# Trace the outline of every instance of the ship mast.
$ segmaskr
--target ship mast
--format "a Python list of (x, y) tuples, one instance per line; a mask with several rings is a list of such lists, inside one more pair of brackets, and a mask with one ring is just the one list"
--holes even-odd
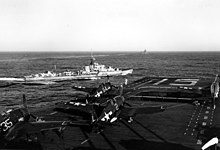
[(54, 71), (56, 74), (56, 65), (54, 65)]
[(93, 52), (91, 48), (91, 60), (90, 65), (93, 66), (95, 62), (95, 58), (93, 56)]

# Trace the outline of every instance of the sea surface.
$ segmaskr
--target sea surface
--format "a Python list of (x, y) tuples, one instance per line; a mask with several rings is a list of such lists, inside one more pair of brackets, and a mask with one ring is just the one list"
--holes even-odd
[[(179, 77), (202, 78), (214, 78), (216, 74), (219, 74), (220, 66), (220, 52), (150, 52), (146, 54), (139, 52), (110, 52), (112, 53), (104, 52), (93, 52), (93, 55), (96, 59), (98, 63), (122, 69), (134, 68), (134, 70), (132, 75), (110, 78), (110, 81), (114, 84), (118, 85), (123, 83), (126, 77), (129, 83), (146, 76), (160, 76)], [(24, 77), (22, 76), (43, 72), (47, 70), (53, 70), (55, 64), (57, 72), (62, 72), (68, 69), (75, 71), (79, 70), (90, 63), (91, 53), (89, 52), (16, 52), (0, 52), (0, 77)], [(59, 101), (71, 100), (78, 93), (72, 89), (72, 85), (96, 87), (101, 83), (106, 81), (106, 78), (100, 80), (84, 81), (66, 81), (51, 85), (33, 86), (18, 84), (7, 87), (0, 87), (0, 110), (12, 107), (18, 107), (21, 103), (23, 94), (25, 94), (28, 101), (28, 106), (31, 108), (35, 108), (42, 107), (46, 105), (52, 105)]]

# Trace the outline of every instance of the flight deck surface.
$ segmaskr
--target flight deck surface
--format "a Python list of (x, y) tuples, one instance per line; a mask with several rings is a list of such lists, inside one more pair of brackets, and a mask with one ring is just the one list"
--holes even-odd
[(57, 146), (73, 149), (119, 149), (123, 150), (142, 149), (152, 149), (156, 150), (163, 149), (171, 149), (175, 150), (178, 149), (189, 150), (193, 149), (197, 150), (202, 148), (200, 147), (208, 140), (214, 136), (214, 133), (212, 129), (218, 128), (220, 124), (217, 119), (219, 110), (217, 107), (214, 111), (206, 102), (196, 106), (191, 104), (185, 103), (160, 102), (142, 101), (137, 101), (132, 104), (139, 104), (143, 105), (154, 106), (162, 105), (168, 108), (164, 112), (152, 114), (145, 115), (141, 115), (134, 117), (134, 121), (130, 123), (124, 120), (120, 120), (112, 126), (106, 127), (102, 132), (98, 133), (91, 133), (89, 134), (85, 132), (80, 128), (76, 127), (67, 127), (64, 131), (64, 136), (63, 140), (59, 139), (55, 133), (49, 131), (40, 139), (42, 147), (45, 149), (55, 148), (59, 149)]
[[(133, 96), (131, 103), (135, 105), (150, 106), (164, 106), (167, 108), (164, 112), (145, 115), (139, 115), (135, 117), (133, 122), (129, 123), (127, 121), (123, 120), (118, 121), (114, 126), (106, 127), (101, 133), (92, 133), (88, 134), (79, 128), (67, 127), (64, 131), (64, 141), (60, 140), (53, 135), (55, 133), (51, 132), (46, 136), (55, 138), (52, 143), (44, 140), (41, 144), (45, 149), (55, 146), (53, 144), (72, 149), (119, 149), (123, 150), (142, 149), (152, 149), (157, 150), (165, 149), (174, 150), (178, 149), (189, 150), (194, 149), (196, 150), (201, 149), (202, 145), (217, 134), (220, 126), (220, 122), (217, 118), (219, 117), (219, 103), (214, 110), (211, 102), (210, 104), (210, 98), (207, 94), (207, 89), (212, 82), (207, 80), (194, 79), (160, 78), (144, 78), (134, 82), (125, 86), (125, 96), (129, 98)], [(197, 92), (198, 94), (205, 95), (198, 103), (192, 103), (196, 100), (194, 96), (188, 97), (193, 99), (187, 99), (187, 103), (175, 101), (153, 101), (156, 99), (138, 99), (134, 96), (142, 90), (160, 89), (159, 91), (168, 89), (177, 90), (180, 92), (180, 90)]]
[[(168, 149), (171, 150), (197, 150), (201, 149), (202, 145), (214, 136), (218, 136), (220, 133), (220, 126), (219, 113), (220, 115), (219, 103), (214, 110), (211, 102), (210, 104), (210, 97), (207, 93), (212, 81), (197, 79), (189, 79), (191, 80), (174, 78), (143, 78), (143, 79), (133, 82), (125, 86), (125, 92), (124, 94), (126, 98), (131, 99), (130, 103), (134, 105), (149, 106), (166, 106), (166, 111), (154, 114), (140, 115), (135, 116), (133, 122), (130, 123), (124, 120), (119, 120), (114, 125), (106, 127), (102, 132), (96, 133), (86, 133), (82, 128), (76, 127), (68, 127), (64, 130), (63, 139), (60, 139), (53, 131), (48, 131), (43, 135), (39, 135), (38, 141), (39, 141), (42, 149), (86, 149), (119, 150), (137, 150), (141, 149), (164, 150)], [(198, 100), (193, 94), (186, 101), (182, 101), (166, 99), (165, 97), (170, 97), (170, 95), (154, 95), (153, 99), (148, 94), (147, 97), (142, 97), (141, 92), (155, 91), (159, 91), (158, 93), (165, 91), (170, 92), (170, 88), (173, 93), (178, 90), (178, 94), (182, 92), (184, 93), (190, 93), (195, 92), (200, 96)], [(44, 116), (47, 119), (51, 119), (50, 114), (54, 113), (50, 109), (37, 111), (36, 114)], [(157, 100), (158, 97), (163, 97), (163, 100)], [(177, 94), (171, 94), (172, 98)], [(182, 93), (182, 98), (186, 98), (183, 95)], [(58, 115), (55, 119), (54, 120), (60, 117)], [(193, 101), (199, 101), (196, 103)]]
[(145, 77), (130, 84), (126, 86), (127, 93), (126, 93), (130, 99), (138, 100), (163, 100), (168, 101), (185, 102), (210, 99), (210, 86), (212, 82), (210, 79), (187, 78), (176, 78), (156, 77)]

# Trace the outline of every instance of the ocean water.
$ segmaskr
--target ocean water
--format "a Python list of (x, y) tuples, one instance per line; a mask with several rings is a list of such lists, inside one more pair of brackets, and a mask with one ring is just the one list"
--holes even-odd
[[(144, 54), (140, 52), (119, 52), (115, 53), (99, 52), (93, 52), (93, 55), (100, 64), (108, 65), (122, 69), (133, 68), (134, 70), (133, 74), (125, 77), (118, 77), (110, 78), (110, 81), (117, 85), (123, 83), (126, 77), (130, 83), (131, 82), (146, 76), (162, 76), (179, 77), (202, 78), (214, 78), (217, 73), (218, 75), (220, 68), (220, 52), (155, 52)], [(17, 52), (3, 53), (0, 54), (0, 77), (21, 77), (27, 75), (43, 72), (47, 70), (53, 70), (55, 65), (58, 72), (62, 72), (68, 69), (75, 71), (82, 69), (82, 67), (89, 64), (91, 55), (90, 52), (66, 52), (61, 53), (43, 52)], [(51, 85), (34, 86), (30, 86), (18, 84), (7, 87), (0, 88), (0, 109), (2, 110), (9, 107), (16, 107), (21, 104), (22, 94), (25, 94), (30, 108), (41, 107), (52, 104), (59, 101), (71, 100), (74, 95), (78, 94), (71, 87), (74, 85), (89, 86), (94, 87), (107, 79), (101, 79), (103, 80), (83, 81), (66, 81)]]

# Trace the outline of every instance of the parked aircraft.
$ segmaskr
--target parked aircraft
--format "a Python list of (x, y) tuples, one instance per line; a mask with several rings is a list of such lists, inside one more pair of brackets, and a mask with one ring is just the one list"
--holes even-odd
[(108, 92), (112, 90), (113, 87), (116, 87), (109, 82), (105, 82), (107, 83), (103, 83), (99, 85), (99, 87), (92, 88), (77, 86), (73, 86), (72, 88), (76, 90), (82, 91), (87, 93), (89, 98), (91, 99), (94, 98), (98, 98), (107, 94), (108, 94)]
[(152, 113), (161, 112), (165, 110), (165, 107), (161, 106), (152, 107), (148, 106), (140, 106), (138, 107), (131, 104), (125, 101), (125, 99), (123, 95), (123, 85), (117, 88), (119, 88), (119, 94), (113, 97), (109, 97), (105, 98), (106, 103), (83, 103), (74, 101), (70, 101), (65, 103), (59, 104), (58, 105), (54, 110), (60, 112), (66, 113), (74, 117), (78, 116), (82, 117), (83, 121), (85, 119), (90, 119), (90, 125), (93, 126), (102, 126), (107, 124), (111, 124), (117, 120), (120, 119), (129, 119), (128, 122), (132, 121), (132, 117), (133, 117), (138, 114), (147, 114)]
[(23, 95), (23, 106), (22, 108), (10, 109), (1, 113), (0, 116), (0, 140), (3, 141), (10, 141), (22, 136), (25, 135), (28, 137), (28, 135), (39, 132), (47, 131), (48, 130), (52, 130), (56, 131), (56, 133), (60, 132), (64, 129), (65, 125), (65, 122), (63, 121), (46, 121), (41, 118), (37, 117), (31, 113), (29, 111), (26, 102), (25, 95)]

